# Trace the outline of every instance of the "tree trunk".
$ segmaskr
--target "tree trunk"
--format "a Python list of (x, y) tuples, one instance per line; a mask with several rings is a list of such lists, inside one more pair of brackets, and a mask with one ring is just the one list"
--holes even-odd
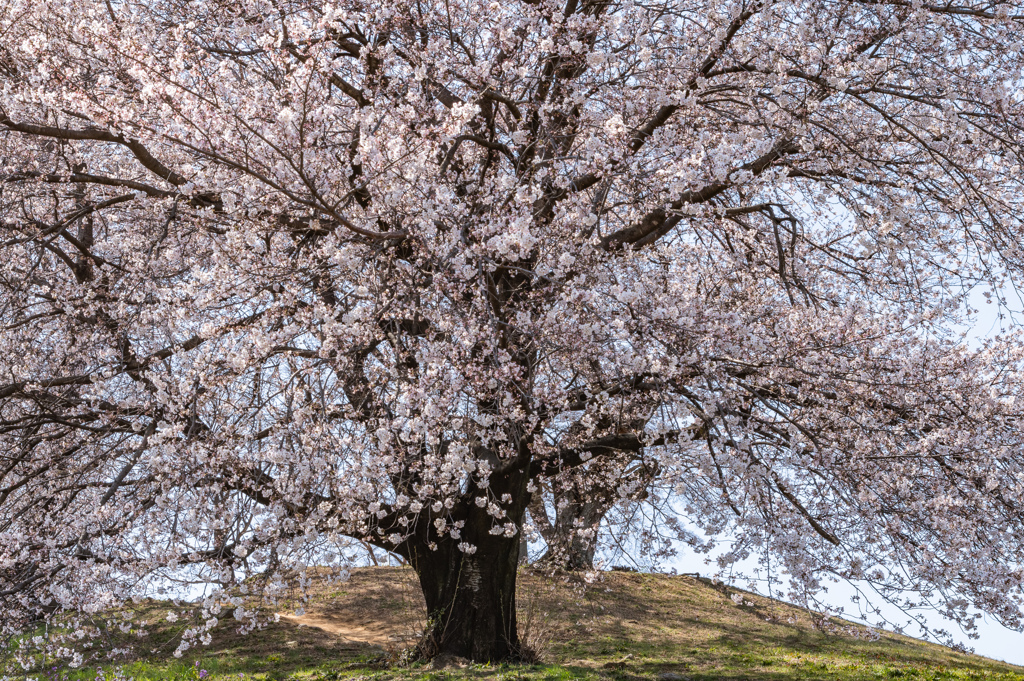
[[(592, 502), (570, 502), (557, 509), (555, 522), (551, 523), (548, 519), (542, 501), (532, 504), (531, 510), (535, 521), (539, 522), (542, 535), (548, 545), (547, 550), (537, 563), (574, 571), (593, 569), (597, 545), (597, 534), (602, 520), (611, 505)], [(534, 498), (540, 500), (540, 494)]]
[[(541, 484), (543, 489), (534, 494), (529, 503), (530, 513), (547, 545), (547, 551), (536, 563), (565, 570), (576, 571), (593, 569), (600, 527), (607, 514), (622, 500), (644, 500), (648, 494), (648, 486), (658, 475), (658, 464), (629, 456), (618, 459), (606, 459), (598, 466), (577, 470), (566, 476), (553, 478)], [(550, 493), (553, 518), (549, 514), (543, 491)], [(623, 484), (634, 488), (624, 496), (619, 496)]]
[(515, 597), (519, 541), (519, 536), (510, 537), (488, 535), (476, 542), (477, 550), (470, 556), (458, 549), (454, 540), (438, 542), (436, 550), (420, 547), (413, 549), (410, 561), (418, 575), (427, 606), (428, 618), (427, 630), (419, 646), (419, 656), (429, 659), (441, 655), (451, 655), (466, 658), (476, 662), (490, 662), (522, 659), (523, 653), (516, 626)]
[(602, 516), (598, 516), (596, 520), (588, 518), (593, 524), (580, 529), (593, 531), (594, 535), (584, 536), (577, 530), (568, 532), (568, 541), (549, 548), (539, 562), (550, 562), (570, 571), (584, 571), (593, 569), (597, 543), (596, 532)]
[(605, 495), (598, 495), (590, 500), (574, 485), (556, 485), (552, 488), (554, 507), (554, 520), (550, 519), (541, 493), (534, 494), (529, 505), (531, 515), (547, 545), (547, 550), (536, 563), (569, 571), (592, 570), (597, 546), (598, 532), (602, 520), (614, 503)]
[(529, 564), (529, 542), (525, 531), (526, 523), (526, 509), (524, 509), (519, 525), (521, 529), (519, 533), (519, 544), (518, 559), (517, 561), (519, 565), (525, 565)]

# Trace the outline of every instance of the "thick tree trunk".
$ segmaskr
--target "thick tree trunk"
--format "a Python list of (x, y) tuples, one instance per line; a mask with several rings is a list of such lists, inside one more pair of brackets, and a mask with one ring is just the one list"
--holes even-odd
[(489, 662), (521, 659), (523, 655), (516, 624), (515, 599), (519, 538), (488, 535), (476, 542), (477, 550), (472, 556), (460, 551), (452, 540), (439, 542), (435, 551), (425, 547), (415, 549), (409, 560), (418, 575), (427, 606), (428, 622), (427, 630), (419, 646), (419, 654), (427, 659), (442, 655), (452, 655), (480, 662)]

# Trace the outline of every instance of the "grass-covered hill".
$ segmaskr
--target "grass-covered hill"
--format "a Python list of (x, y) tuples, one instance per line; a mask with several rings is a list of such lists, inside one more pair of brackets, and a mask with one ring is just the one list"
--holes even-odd
[[(224, 616), (208, 647), (191, 650), (178, 661), (171, 656), (179, 631), (190, 623), (191, 607), (152, 602), (145, 607), (148, 620), (161, 623), (148, 637), (136, 640), (137, 658), (122, 665), (123, 678), (134, 677), (135, 681), (196, 678), (203, 669), (206, 681), (247, 679), (445, 681), (492, 679), (499, 681), (559, 681), (573, 679), (618, 681), (703, 679), (989, 679), (1024, 681), (1024, 669), (889, 633), (870, 631), (839, 620), (815, 627), (813, 613), (695, 577), (609, 572), (588, 585), (572, 575), (551, 577), (527, 571), (520, 577), (519, 620), (523, 638), (541, 655), (539, 664), (518, 666), (471, 665), (449, 660), (447, 665), (401, 665), (402, 652), (414, 642), (425, 621), (424, 605), (410, 569), (376, 567), (355, 570), (349, 581), (317, 590), (301, 617), (285, 609), (279, 622), (257, 632), (239, 636), (234, 620)], [(93, 671), (48, 669), (41, 679), (95, 679)], [(168, 610), (178, 610), (180, 619), (167, 623)], [(109, 636), (119, 636), (117, 627), (109, 628)], [(113, 665), (105, 663), (107, 678)]]

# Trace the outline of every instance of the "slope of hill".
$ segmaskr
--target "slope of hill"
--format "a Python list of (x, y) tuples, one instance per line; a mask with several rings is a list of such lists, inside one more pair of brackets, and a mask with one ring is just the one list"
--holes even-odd
[[(229, 616), (221, 621), (210, 646), (189, 651), (180, 661), (171, 656), (176, 637), (194, 614), (187, 604), (177, 609), (159, 601), (146, 604), (147, 616), (163, 624), (136, 646), (138, 658), (124, 664), (123, 673), (139, 681), (195, 678), (205, 669), (207, 681), (240, 679), (327, 681), (337, 679), (424, 681), (491, 679), (498, 681), (600, 681), (758, 679), (990, 679), (1024, 681), (1024, 669), (885, 632), (874, 632), (836, 619), (816, 628), (813, 613), (703, 579), (681, 576), (610, 572), (589, 585), (572, 575), (550, 577), (524, 570), (518, 596), (520, 630), (526, 642), (540, 653), (540, 664), (517, 666), (470, 665), (451, 659), (446, 667), (400, 664), (402, 651), (414, 642), (425, 621), (424, 607), (414, 575), (408, 569), (379, 567), (354, 570), (349, 581), (316, 590), (302, 615), (283, 609), (280, 621), (252, 634), (240, 635)], [(93, 679), (96, 671), (51, 671), (46, 679)], [(180, 617), (173, 625), (165, 620), (170, 608)]]

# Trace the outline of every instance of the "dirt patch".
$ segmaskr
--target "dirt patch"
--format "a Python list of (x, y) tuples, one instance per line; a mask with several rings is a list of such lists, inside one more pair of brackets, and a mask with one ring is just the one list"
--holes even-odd
[(312, 594), (301, 616), (294, 611), (283, 611), (279, 613), (282, 622), (301, 627), (315, 628), (347, 642), (368, 644), (385, 648), (408, 647), (417, 641), (423, 632), (426, 620), (425, 604), (414, 574), (405, 568), (381, 568), (355, 570), (346, 582), (330, 587), (322, 587)]
[(360, 626), (335, 617), (310, 615), (297, 616), (285, 614), (280, 614), (281, 621), (295, 626), (315, 628), (340, 639), (345, 642), (362, 643), (384, 647), (396, 645), (408, 645), (416, 641), (420, 633), (408, 627), (392, 627), (375, 623)]

